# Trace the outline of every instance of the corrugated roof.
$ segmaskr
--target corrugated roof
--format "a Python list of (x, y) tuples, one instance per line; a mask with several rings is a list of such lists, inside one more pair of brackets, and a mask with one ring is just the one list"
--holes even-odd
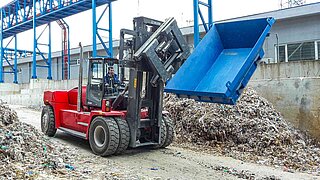
[(278, 20), (282, 20), (285, 19), (298, 17), (307, 16), (318, 14), (320, 14), (320, 2), (316, 2), (316, 3), (307, 4), (299, 6), (288, 8), (282, 9), (266, 12), (255, 14), (239, 17), (223, 20), (220, 22), (225, 22), (237, 20), (245, 20), (259, 18), (269, 17), (273, 17)]
[[(320, 14), (320, 2), (315, 2), (317, 3), (312, 3), (304, 5), (288, 8), (271, 11), (255, 14), (244, 16), (228, 19), (217, 21), (217, 23), (222, 22), (227, 22), (241, 20), (246, 20), (260, 18), (272, 17), (279, 21), (287, 19), (300, 17), (307, 16), (316, 15)], [(193, 26), (191, 26), (187, 27), (181, 28), (183, 34), (192, 34), (193, 32)], [(201, 32), (205, 32), (203, 28), (200, 28)]]

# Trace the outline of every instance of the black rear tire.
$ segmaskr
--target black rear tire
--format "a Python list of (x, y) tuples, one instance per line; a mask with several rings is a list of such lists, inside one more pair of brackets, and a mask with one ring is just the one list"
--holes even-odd
[(160, 141), (162, 141), (158, 144), (154, 146), (152, 147), (156, 149), (158, 148), (162, 148), (164, 146), (166, 139), (167, 135), (167, 131), (166, 126), (164, 119), (162, 119), (161, 122), (160, 127), (161, 125), (160, 130)]
[(44, 134), (50, 137), (53, 137), (55, 134), (57, 130), (55, 126), (55, 118), (53, 108), (49, 105), (47, 105), (43, 107), (41, 115), (41, 129)]
[(165, 115), (163, 115), (163, 117), (166, 127), (166, 132), (167, 132), (165, 141), (162, 147), (164, 148), (168, 146), (173, 142), (174, 136), (174, 127), (172, 119)]
[(119, 117), (116, 117), (114, 118), (117, 123), (118, 127), (119, 127), (120, 137), (118, 149), (117, 148), (116, 154), (120, 154), (124, 152), (128, 147), (130, 142), (130, 131), (129, 126), (126, 120)]
[(94, 118), (90, 125), (89, 132), (89, 143), (92, 150), (94, 154), (102, 156), (108, 156), (113, 154), (116, 152), (119, 145), (119, 140), (120, 138), (119, 133), (119, 129), (117, 123), (113, 118), (107, 117), (101, 117), (99, 116)]

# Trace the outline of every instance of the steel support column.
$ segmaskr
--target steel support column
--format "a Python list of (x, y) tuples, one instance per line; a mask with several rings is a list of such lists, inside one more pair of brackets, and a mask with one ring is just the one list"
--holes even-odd
[(112, 37), (113, 39), (112, 28), (112, 4), (113, 3), (109, 2), (109, 56), (112, 57), (113, 57), (113, 41)]
[(36, 27), (36, 14), (37, 16), (36, 9), (36, 2), (37, 1), (33, 0), (33, 55), (32, 72), (32, 79), (36, 79), (37, 78), (36, 59), (36, 54), (37, 56), (36, 52), (37, 44), (36, 29), (37, 25)]
[[(11, 70), (5, 71), (4, 72), (4, 68), (2, 72), (3, 74), (2, 78), (3, 77), (4, 79), (4, 74), (12, 74), (14, 75), (13, 82), (17, 84), (18, 82), (17, 78), (18, 79), (17, 75), (18, 71), (17, 65), (18, 51), (19, 51), (17, 48), (17, 35), (15, 35), (11, 37), (11, 38), (7, 44), (8, 45), (3, 46), (3, 42), (2, 44), (2, 48), (1, 48), (3, 53), (2, 54), (2, 62), (6, 61), (7, 65), (9, 66)], [(14, 48), (9, 48), (8, 46), (13, 43), (12, 42), (14, 43)], [(12, 66), (12, 60), (14, 64)]]
[(208, 6), (209, 4), (208, 11), (208, 22), (209, 28), (210, 30), (213, 25), (213, 15), (212, 4), (212, 0), (208, 0)]
[(96, 15), (96, 0), (92, 0), (92, 19), (93, 27), (92, 25), (93, 29), (93, 42), (92, 47), (93, 47), (92, 51), (93, 49), (92, 55), (93, 57), (97, 57), (97, 42), (96, 38), (97, 34), (97, 30)]
[[(199, 22), (199, 17), (200, 17), (202, 24), (206, 32), (208, 32), (212, 26), (213, 25), (212, 4), (212, 0), (207, 0), (207, 3), (205, 3), (199, 0), (195, 0), (193, 1), (194, 19), (194, 47), (196, 47), (200, 41), (200, 37)], [(207, 22), (203, 15), (201, 10), (201, 6), (203, 6), (207, 8), (208, 17)]]
[[(52, 54), (51, 47), (51, 23), (48, 23), (42, 31), (38, 37), (37, 38), (36, 32), (36, 28), (34, 28), (34, 42), (33, 61), (33, 74), (32, 78), (35, 79), (37, 78), (36, 69), (37, 67), (42, 68), (48, 68), (48, 72), (47, 79), (51, 80), (52, 78), (52, 63), (51, 52)], [(39, 44), (39, 40), (43, 34), (47, 29), (48, 27), (48, 44), (40, 43)], [(36, 59), (37, 54), (41, 56), (46, 65), (38, 65)], [(46, 55), (42, 52), (41, 51), (39, 47), (40, 45), (47, 46), (48, 48), (47, 57), (44, 56)], [(38, 54), (37, 52), (38, 50)]]
[(14, 35), (14, 40), (15, 38), (14, 43), (15, 43), (14, 47), (15, 45), (14, 60), (14, 79), (13, 83), (17, 83), (16, 84), (18, 83), (18, 79), (17, 74), (18, 76), (17, 61), (17, 35)]
[(0, 52), (1, 50), (0, 55), (0, 83), (3, 83), (4, 81), (3, 76), (4, 72), (2, 71), (4, 71), (3, 66), (4, 55), (3, 40), (3, 10), (1, 7), (0, 11), (1, 9), (0, 17), (1, 15), (0, 30)]
[(199, 12), (199, 7), (198, 9), (199, 4), (199, 0), (195, 0), (193, 1), (194, 19), (194, 49), (197, 46), (200, 40), (199, 24), (198, 20)]

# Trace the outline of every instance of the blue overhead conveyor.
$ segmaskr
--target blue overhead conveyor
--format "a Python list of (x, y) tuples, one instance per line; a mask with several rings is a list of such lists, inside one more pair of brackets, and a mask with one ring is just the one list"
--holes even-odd
[[(0, 82), (4, 82), (3, 77), (4, 73), (14, 73), (16, 80), (17, 72), (16, 65), (11, 67), (13, 70), (9, 72), (3, 72), (3, 64), (5, 60), (11, 66), (8, 60), (4, 59), (5, 55), (3, 40), (10, 37), (15, 37), (15, 48), (17, 45), (17, 39), (16, 34), (32, 29), (34, 34), (33, 52), (32, 78), (37, 78), (37, 67), (41, 67), (48, 68), (48, 79), (52, 79), (51, 72), (51, 27), (50, 23), (84, 11), (92, 9), (92, 16), (93, 24), (92, 22), (93, 35), (92, 39), (93, 43), (93, 55), (97, 55), (97, 37), (100, 42), (106, 51), (106, 56), (108, 57), (112, 56), (112, 10), (111, 3), (116, 0), (16, 0), (1, 8), (0, 37), (0, 47), (1, 51), (0, 56)], [(109, 13), (108, 18), (108, 29), (100, 28), (99, 24), (106, 11)], [(101, 37), (99, 31), (106, 31), (109, 35), (109, 46), (107, 47)], [(39, 41), (45, 30), (48, 30), (49, 37), (46, 43), (40, 43)], [(97, 18), (96, 7), (100, 6), (105, 5), (106, 6), (102, 14)], [(46, 65), (37, 65), (36, 56), (38, 53), (42, 58), (45, 61)], [(43, 31), (37, 34), (37, 27), (45, 24), (47, 25)], [(39, 46), (44, 46), (48, 47), (48, 52), (45, 53), (41, 52)]]

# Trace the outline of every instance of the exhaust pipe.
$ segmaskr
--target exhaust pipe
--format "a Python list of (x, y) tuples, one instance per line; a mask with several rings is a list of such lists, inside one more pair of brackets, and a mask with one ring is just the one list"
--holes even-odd
[(81, 42), (79, 42), (80, 52), (80, 57), (79, 61), (80, 65), (79, 68), (79, 72), (78, 89), (77, 106), (77, 111), (79, 112), (81, 111), (82, 103), (82, 87), (83, 71), (83, 48), (81, 44)]

